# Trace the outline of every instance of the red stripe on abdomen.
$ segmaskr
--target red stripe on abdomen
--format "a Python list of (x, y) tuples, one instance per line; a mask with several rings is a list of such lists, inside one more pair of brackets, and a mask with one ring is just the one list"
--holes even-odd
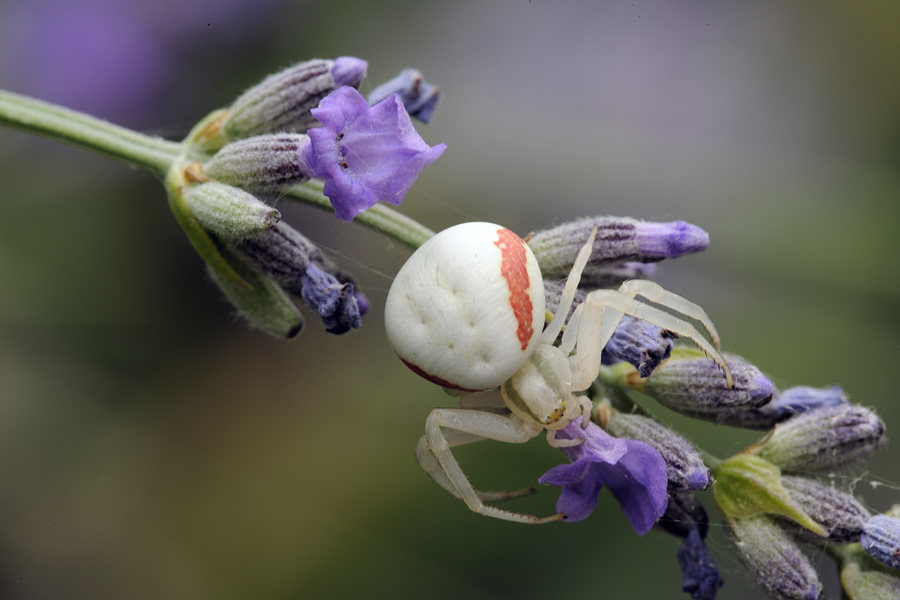
[(527, 291), (530, 283), (527, 267), (527, 255), (525, 249), (525, 242), (513, 232), (504, 228), (497, 229), (498, 239), (493, 243), (501, 250), (501, 273), (506, 281), (510, 292), (509, 302), (517, 322), (517, 336), (520, 342), (522, 350), (526, 350), (534, 334), (533, 321), (533, 305)]

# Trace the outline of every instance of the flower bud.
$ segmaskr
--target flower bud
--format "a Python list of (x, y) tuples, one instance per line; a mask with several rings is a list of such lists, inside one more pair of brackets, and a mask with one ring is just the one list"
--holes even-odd
[(793, 500), (816, 522), (826, 531), (826, 537), (819, 536), (791, 521), (781, 521), (781, 525), (802, 540), (811, 543), (821, 543), (825, 541), (840, 544), (858, 542), (864, 525), (871, 515), (853, 496), (817, 481), (803, 477), (783, 476), (780, 481)]
[(310, 143), (307, 135), (282, 133), (257, 136), (236, 141), (225, 146), (203, 165), (203, 171), (209, 177), (224, 183), (258, 193), (274, 193), (307, 180), (312, 176), (306, 169), (306, 165), (300, 159), (300, 152)]
[(900, 597), (900, 578), (890, 574), (872, 570), (862, 570), (857, 562), (850, 562), (844, 566), (841, 572), (841, 582), (849, 600), (895, 600)]
[(328, 332), (342, 334), (361, 325), (360, 317), (368, 310), (369, 303), (362, 294), (356, 291), (352, 278), (338, 268), (324, 256), (316, 245), (288, 225), (280, 223), (264, 234), (239, 240), (234, 247), (244, 258), (276, 282), (286, 291), (305, 300), (319, 315)]
[(643, 378), (647, 377), (664, 361), (669, 358), (674, 347), (674, 341), (677, 336), (671, 332), (660, 327), (639, 319), (627, 315), (622, 318), (613, 335), (602, 351), (601, 359), (603, 364), (609, 365), (625, 361), (636, 368), (639, 376)]
[(262, 202), (246, 191), (219, 182), (207, 182), (186, 188), (184, 195), (186, 203), (196, 220), (207, 230), (225, 239), (232, 240), (256, 234), (273, 226), (279, 222), (281, 215), (277, 210)]
[(574, 221), (533, 233), (526, 240), (537, 258), (543, 274), (549, 277), (566, 277), (573, 265), (578, 252), (587, 240), (593, 228), (597, 225), (598, 231), (591, 256), (582, 276), (586, 280), (592, 280), (595, 270), (630, 261), (653, 262), (704, 250), (708, 244), (708, 234), (700, 228), (681, 221), (666, 223), (645, 222), (629, 218), (603, 217), (594, 217)]
[(818, 600), (824, 591), (816, 572), (808, 559), (789, 535), (764, 514), (751, 517), (730, 519), (729, 523), (738, 555), (750, 570), (755, 580), (763, 586), (772, 597), (781, 600)]
[(703, 491), (711, 482), (709, 470), (704, 463), (701, 455), (685, 438), (652, 418), (636, 414), (614, 413), (605, 429), (615, 437), (632, 439), (644, 442), (658, 450), (666, 463), (669, 492)]
[(431, 119), (441, 93), (436, 86), (424, 80), (421, 73), (414, 69), (405, 69), (396, 77), (374, 88), (367, 97), (367, 101), (370, 105), (374, 105), (396, 92), (410, 116), (414, 117), (427, 124)]
[(318, 123), (309, 111), (318, 105), (322, 98), (341, 86), (357, 87), (364, 77), (367, 66), (366, 62), (352, 57), (342, 57), (334, 60), (316, 59), (301, 63), (270, 76), (245, 92), (232, 104), (222, 124), (225, 137), (231, 140), (275, 132), (290, 132), (303, 133)]
[(723, 354), (734, 378), (734, 386), (730, 388), (725, 386), (722, 372), (713, 360), (696, 350), (685, 348), (676, 348), (672, 351), (671, 358), (658, 367), (651, 376), (643, 380), (628, 378), (627, 384), (651, 396), (667, 407), (686, 415), (718, 423), (733, 424), (740, 422), (740, 414), (744, 411), (760, 407), (770, 401), (774, 389), (772, 383), (754, 366), (735, 355)]
[(860, 540), (863, 550), (879, 562), (892, 568), (900, 570), (900, 519), (884, 515), (878, 515), (868, 520), (863, 527), (863, 531)]
[(846, 467), (865, 459), (881, 447), (885, 428), (884, 423), (870, 410), (860, 406), (846, 404), (823, 408), (800, 414), (777, 425), (770, 436), (752, 450), (761, 457), (789, 471), (807, 471), (824, 472)]

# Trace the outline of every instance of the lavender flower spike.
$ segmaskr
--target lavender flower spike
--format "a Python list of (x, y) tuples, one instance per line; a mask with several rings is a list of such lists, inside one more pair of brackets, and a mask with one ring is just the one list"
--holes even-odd
[(564, 487), (557, 504), (557, 511), (565, 513), (569, 521), (584, 520), (596, 508), (597, 496), (606, 484), (619, 501), (622, 509), (634, 529), (641, 535), (646, 534), (664, 513), (668, 502), (666, 466), (659, 452), (647, 444), (631, 440), (613, 438), (592, 421), (582, 430), (580, 416), (555, 434), (560, 439), (585, 439), (585, 443), (561, 449), (573, 463), (556, 466), (544, 474), (538, 482)]
[(371, 109), (359, 92), (349, 87), (342, 87), (326, 97), (312, 113), (325, 126), (309, 130), (311, 144), (302, 151), (301, 158), (317, 177), (325, 179), (324, 193), (332, 201), (337, 219), (348, 221), (380, 201), (398, 205), (422, 170), (444, 152), (446, 144), (429, 147), (416, 132), (398, 96), (391, 96)]
[(438, 87), (424, 80), (421, 73), (414, 69), (405, 69), (396, 77), (378, 86), (369, 93), (367, 101), (370, 105), (374, 105), (383, 100), (392, 94), (396, 93), (411, 116), (427, 124), (431, 119), (440, 96)]

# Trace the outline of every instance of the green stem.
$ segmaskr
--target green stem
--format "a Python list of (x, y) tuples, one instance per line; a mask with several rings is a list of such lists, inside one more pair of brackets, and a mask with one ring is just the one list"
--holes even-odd
[[(353, 222), (366, 226), (383, 234), (412, 249), (416, 249), (434, 235), (433, 231), (425, 227), (416, 221), (382, 204), (377, 204), (355, 217)], [(331, 212), (333, 208), (327, 197), (322, 192), (321, 183), (314, 181), (310, 181), (287, 190), (286, 194), (288, 198), (292, 198)]]
[(25, 131), (84, 148), (114, 159), (162, 173), (168, 170), (181, 153), (181, 144), (138, 133), (82, 113), (23, 96), (0, 90), (0, 123)]
[[(166, 174), (177, 163), (185, 161), (185, 144), (145, 135), (75, 111), (27, 97), (0, 90), (0, 125), (5, 125), (93, 151), (116, 160)], [(376, 230), (413, 250), (435, 234), (430, 229), (384, 205), (376, 205), (354, 218), (354, 222)], [(313, 181), (294, 187), (287, 191), (288, 196), (327, 211), (333, 211), (329, 199), (322, 193), (322, 183)]]

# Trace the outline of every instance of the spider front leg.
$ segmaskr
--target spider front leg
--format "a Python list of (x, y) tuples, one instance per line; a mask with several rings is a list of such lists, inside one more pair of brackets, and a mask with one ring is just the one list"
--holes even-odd
[[(596, 377), (600, 369), (602, 351), (608, 342), (624, 314), (645, 321), (691, 340), (724, 370), (727, 387), (733, 387), (733, 379), (726, 362), (713, 345), (698, 333), (690, 323), (654, 307), (640, 302), (629, 295), (613, 290), (597, 290), (590, 293), (570, 321), (569, 326), (577, 327), (577, 337), (575, 341), (576, 353), (571, 357), (574, 379), (572, 389), (576, 391), (587, 389)], [(672, 293), (673, 297), (683, 300), (688, 308), (695, 306)]]
[[(511, 443), (524, 443), (537, 436), (544, 429), (536, 424), (527, 424), (514, 415), (504, 415), (481, 411), (462, 409), (434, 409), (427, 418), (424, 440), (417, 449), (419, 464), (443, 487), (464, 501), (473, 512), (505, 520), (524, 523), (537, 524), (563, 519), (562, 513), (542, 518), (527, 514), (513, 512), (484, 504), (482, 500), (508, 499), (504, 493), (479, 492), (474, 489), (450, 450), (452, 440), (457, 445), (487, 439)], [(439, 470), (433, 469), (428, 453), (436, 460)], [(448, 430), (446, 436), (442, 429)]]
[(667, 290), (653, 281), (636, 279), (626, 281), (619, 287), (618, 291), (632, 298), (639, 295), (650, 301), (693, 319), (699, 322), (709, 334), (714, 347), (719, 350), (721, 345), (719, 336), (710, 318), (703, 308), (681, 296)]

